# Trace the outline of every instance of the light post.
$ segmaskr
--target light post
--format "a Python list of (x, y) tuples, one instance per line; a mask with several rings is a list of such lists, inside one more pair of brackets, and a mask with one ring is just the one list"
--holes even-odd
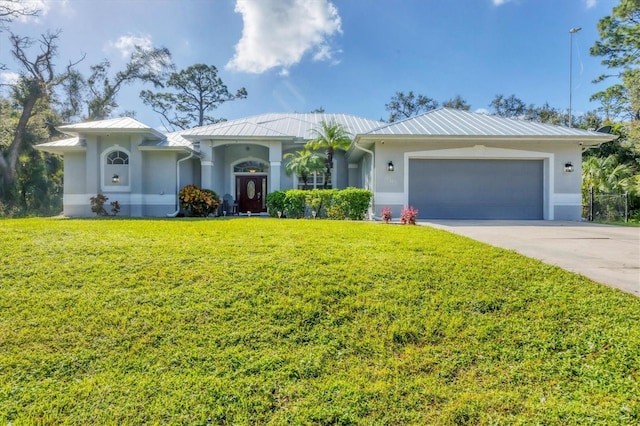
[(572, 127), (572, 67), (573, 57), (572, 53), (573, 47), (573, 35), (581, 30), (581, 27), (574, 27), (569, 30), (570, 34), (570, 59), (569, 94), (569, 127)]

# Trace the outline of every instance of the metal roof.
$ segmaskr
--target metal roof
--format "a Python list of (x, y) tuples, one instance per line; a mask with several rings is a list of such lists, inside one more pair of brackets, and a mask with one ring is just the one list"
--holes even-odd
[(46, 152), (57, 153), (61, 153), (65, 151), (73, 151), (82, 150), (86, 149), (86, 145), (84, 141), (77, 137), (72, 137), (74, 138), (69, 138), (40, 144), (33, 146), (36, 148)]
[(181, 136), (180, 132), (174, 132), (168, 134), (162, 139), (152, 140), (148, 140), (141, 143), (140, 147), (149, 149), (158, 148), (164, 149), (169, 148), (191, 151), (196, 152), (193, 142), (186, 139)]
[(601, 133), (579, 129), (508, 118), (447, 108), (440, 108), (420, 115), (379, 127), (362, 135), (417, 136), (454, 136), (471, 137), (478, 136), (501, 137), (548, 137), (589, 138), (611, 140), (615, 139), (615, 135)]
[(199, 127), (181, 132), (180, 134), (189, 139), (226, 138), (262, 138), (266, 137), (300, 139), (313, 139), (313, 134), (311, 130), (318, 127), (322, 121), (329, 122), (335, 122), (342, 125), (353, 135), (368, 132), (382, 126), (384, 122), (343, 114), (309, 113), (272, 113), (218, 123), (211, 125)]
[(59, 126), (57, 130), (70, 135), (78, 135), (82, 133), (113, 132), (123, 133), (124, 132), (148, 134), (158, 138), (164, 138), (164, 134), (130, 117), (122, 117), (113, 119), (85, 122)]

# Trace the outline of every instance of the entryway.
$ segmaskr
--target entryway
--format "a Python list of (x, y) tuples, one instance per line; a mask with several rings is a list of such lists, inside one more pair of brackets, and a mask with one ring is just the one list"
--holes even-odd
[(240, 213), (248, 213), (246, 212), (257, 213), (266, 212), (266, 210), (267, 176), (266, 174), (262, 175), (250, 174), (252, 175), (236, 175), (235, 179), (236, 193), (236, 199), (238, 203)]

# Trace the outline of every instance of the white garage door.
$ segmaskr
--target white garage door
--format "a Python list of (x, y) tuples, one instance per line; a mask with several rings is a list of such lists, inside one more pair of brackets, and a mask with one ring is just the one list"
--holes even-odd
[(543, 219), (543, 160), (458, 160), (410, 159), (409, 164), (409, 204), (420, 210), (417, 217), (425, 219)]

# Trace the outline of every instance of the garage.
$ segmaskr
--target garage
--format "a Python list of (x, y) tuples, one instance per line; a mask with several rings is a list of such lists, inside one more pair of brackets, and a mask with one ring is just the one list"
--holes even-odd
[(543, 219), (544, 194), (543, 185), (544, 164), (542, 160), (512, 159), (409, 159), (408, 200), (410, 204), (419, 210), (418, 217), (422, 219), (511, 219), (534, 220)]

